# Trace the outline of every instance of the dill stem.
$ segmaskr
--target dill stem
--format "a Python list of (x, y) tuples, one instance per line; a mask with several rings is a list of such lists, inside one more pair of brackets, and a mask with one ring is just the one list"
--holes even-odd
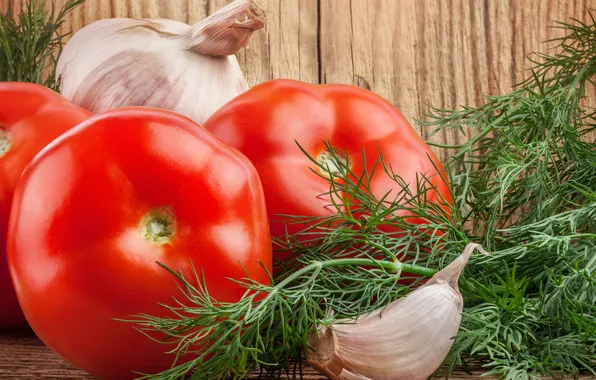
[(327, 267), (350, 266), (374, 266), (396, 273), (398, 278), (402, 271), (403, 272), (420, 275), (427, 277), (433, 276), (437, 271), (432, 269), (416, 265), (402, 263), (398, 261), (390, 262), (386, 261), (372, 260), (365, 258), (344, 258), (340, 259), (335, 259), (320, 261), (314, 261), (293, 273), (276, 285), (276, 288), (282, 288), (303, 275), (314, 270), (320, 270)]
[(427, 277), (432, 277), (437, 271), (432, 269), (416, 265), (402, 263), (397, 260), (393, 262), (365, 259), (367, 258), (343, 258), (341, 259), (335, 259), (320, 261), (313, 261), (308, 265), (296, 271), (274, 286), (267, 296), (262, 300), (252, 313), (253, 314), (266, 305), (268, 300), (278, 291), (302, 276), (312, 271), (319, 271), (324, 268), (330, 267), (349, 266), (375, 266), (397, 274), (397, 281), (402, 272), (420, 275)]
[(466, 145), (460, 145), (462, 144), (456, 145), (442, 144), (429, 141), (426, 141), (426, 144), (432, 146), (445, 149), (460, 149), (464, 147)]

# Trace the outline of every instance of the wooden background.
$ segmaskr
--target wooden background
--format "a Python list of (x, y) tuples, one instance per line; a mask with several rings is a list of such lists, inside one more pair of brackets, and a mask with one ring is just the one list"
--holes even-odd
[[(401, 110), (412, 123), (426, 112), (429, 104), (444, 108), (481, 104), (484, 95), (506, 93), (525, 76), (530, 65), (525, 56), (533, 52), (545, 52), (554, 44), (545, 44), (546, 40), (561, 36), (563, 31), (553, 28), (557, 21), (588, 20), (587, 10), (596, 8), (596, 0), (257, 0), (269, 17), (265, 29), (255, 33), (248, 48), (237, 54), (250, 84), (273, 78), (291, 78), (313, 83), (347, 83), (365, 87), (387, 98)], [(76, 30), (97, 19), (116, 17), (150, 18), (160, 17), (195, 23), (231, 0), (88, 0), (68, 17), (62, 31)], [(46, 349), (27, 332), (13, 332), (0, 337), (0, 379), (45, 378), (65, 379), (85, 377)], [(18, 10), (26, 0), (0, 0), (0, 12), (4, 12), (10, 2)], [(461, 135), (434, 136), (435, 141), (454, 143), (462, 141)], [(478, 378), (478, 375), (462, 375), (458, 378)], [(428, 136), (428, 131), (417, 128), (423, 137)], [(65, 0), (54, 0), (55, 6), (61, 6)], [(438, 152), (443, 159), (448, 152)], [(321, 378), (312, 374), (310, 379)]]
[[(530, 64), (526, 57), (533, 52), (546, 52), (555, 45), (543, 42), (562, 35), (562, 30), (554, 28), (557, 21), (572, 22), (571, 18), (588, 21), (588, 9), (596, 9), (596, 0), (256, 0), (266, 12), (268, 21), (264, 29), (254, 34), (247, 48), (237, 54), (250, 84), (274, 78), (292, 78), (314, 83), (348, 83), (368, 88), (386, 98), (396, 105), (413, 124), (428, 110), (428, 105), (445, 108), (481, 104), (484, 95), (505, 93), (527, 76)], [(188, 23), (195, 23), (232, 0), (87, 0), (67, 18), (62, 31), (76, 30), (98, 19), (114, 17), (151, 18), (159, 17), (176, 19)], [(433, 136), (435, 142), (460, 143), (463, 137), (452, 134)], [(9, 1), (18, 9), (27, 0), (0, 0), (0, 11), (4, 11)], [(427, 137), (430, 131), (417, 128), (423, 137)], [(55, 6), (60, 6), (67, 0), (54, 0)], [(449, 151), (436, 151), (444, 159)]]

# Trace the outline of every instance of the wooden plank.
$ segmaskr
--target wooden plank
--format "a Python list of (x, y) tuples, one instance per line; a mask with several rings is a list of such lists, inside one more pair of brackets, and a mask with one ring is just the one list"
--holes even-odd
[[(525, 77), (531, 64), (525, 57), (532, 52), (545, 52), (554, 45), (543, 42), (561, 36), (564, 31), (553, 27), (556, 21), (588, 20), (587, 10), (596, 8), (596, 0), (513, 0), (491, 1), (463, 0), (257, 0), (268, 16), (267, 27), (253, 36), (248, 47), (237, 55), (250, 85), (273, 78), (291, 78), (313, 83), (348, 83), (371, 89), (386, 98), (399, 108), (413, 124), (428, 111), (428, 105), (444, 108), (481, 104), (484, 95), (504, 94)], [(110, 17), (167, 17), (193, 24), (232, 0), (95, 0), (86, 2), (67, 17), (62, 31), (76, 31), (94, 20)], [(460, 143), (463, 138), (454, 132), (443, 132), (430, 140), (449, 144)], [(17, 8), (22, 7), (26, 0), (4, 0), (0, 5), (0, 11), (4, 11), (9, 1)], [(449, 152), (436, 149), (444, 160)], [(418, 129), (421, 135), (428, 137), (430, 131)], [(54, 0), (55, 6), (60, 6), (67, 0)], [(592, 87), (588, 95), (595, 99), (596, 92)]]
[[(544, 44), (546, 40), (562, 36), (563, 30), (552, 28), (556, 21), (570, 21), (571, 17), (586, 21), (588, 17), (587, 10), (596, 6), (595, 0), (528, 0), (522, 1), (428, 0), (320, 0), (320, 16), (321, 78), (324, 83), (350, 83), (368, 88), (388, 99), (399, 108), (412, 123), (428, 111), (428, 104), (443, 108), (482, 104), (483, 95), (507, 93), (528, 74), (527, 70), (531, 64), (525, 58), (530, 52), (545, 52), (554, 44)], [(462, 142), (458, 134), (445, 132), (433, 137), (433, 141), (451, 144)], [(423, 136), (428, 137), (429, 131), (417, 129)], [(441, 151), (441, 158), (446, 159), (446, 151)]]
[[(62, 359), (42, 344), (29, 329), (20, 329), (19, 330), (0, 332), (0, 379), (59, 379), (94, 380), (95, 378), (77, 369)], [(464, 380), (479, 379), (483, 371), (471, 368), (470, 372), (462, 370), (455, 371), (449, 379), (453, 380)], [(303, 380), (323, 380), (328, 378), (307, 366), (303, 370)], [(593, 380), (596, 378), (589, 376), (582, 376), (577, 380)], [(483, 376), (482, 379), (493, 380), (497, 378), (490, 376)], [(259, 378), (254, 375), (254, 379)]]
[[(42, 344), (29, 330), (22, 329), (13, 331), (0, 333), (0, 379), (67, 379), (90, 380), (95, 378), (77, 369), (62, 359)], [(309, 367), (305, 367), (303, 380), (322, 380), (328, 378)], [(478, 374), (470, 374), (458, 372), (452, 380), (459, 380), (477, 378)], [(492, 378), (487, 376), (487, 380)]]

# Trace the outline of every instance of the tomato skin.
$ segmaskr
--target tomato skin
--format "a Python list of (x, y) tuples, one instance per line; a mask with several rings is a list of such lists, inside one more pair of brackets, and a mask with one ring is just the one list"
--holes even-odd
[(0, 82), (0, 126), (3, 134), (8, 133), (12, 142), (10, 148), (4, 155), (0, 155), (0, 301), (0, 329), (15, 327), (26, 323), (14, 291), (13, 285), (10, 279), (6, 262), (6, 235), (10, 210), (14, 190), (21, 174), (27, 165), (40, 150), (60, 135), (89, 117), (92, 113), (71, 103), (59, 94), (43, 86), (31, 83), (17, 82)]
[[(325, 150), (324, 142), (329, 141), (334, 149), (347, 152), (352, 162), (351, 168), (359, 177), (365, 170), (361, 151), (365, 150), (366, 168), (370, 171), (379, 158), (379, 147), (383, 155), (384, 162), (409, 183), (409, 187), (416, 195), (416, 175), (422, 173), (429, 177), (437, 191), (430, 190), (426, 193), (428, 202), (452, 204), (452, 199), (448, 185), (444, 179), (445, 172), (436, 156), (398, 110), (386, 100), (370, 91), (349, 85), (323, 84), (310, 84), (293, 80), (277, 79), (258, 84), (230, 101), (210, 117), (205, 123), (205, 127), (223, 141), (238, 149), (250, 159), (258, 170), (264, 188), (272, 236), (285, 237), (285, 231), (280, 214), (300, 216), (325, 216), (334, 214), (337, 210), (324, 206), (329, 205), (329, 198), (321, 195), (329, 191), (328, 181), (313, 174), (310, 169), (316, 167), (297, 146), (296, 141), (313, 159)], [(372, 190), (379, 199), (391, 190), (394, 197), (401, 188), (378, 167), (371, 181)], [(293, 235), (305, 226), (289, 225), (288, 231)], [(419, 218), (412, 217), (410, 223), (423, 223)], [(387, 226), (382, 226), (384, 230), (392, 230)]]
[[(251, 278), (266, 284), (269, 279), (260, 262), (271, 270), (271, 243), (262, 188), (256, 170), (243, 155), (220, 141), (186, 117), (167, 111), (136, 107), (109, 111), (91, 118), (55, 141), (36, 157), (23, 175), (15, 194), (9, 227), (8, 262), (17, 294), (30, 325), (45, 344), (78, 367), (103, 379), (127, 379), (136, 377), (131, 371), (155, 373), (170, 367), (175, 355), (164, 353), (174, 347), (154, 342), (134, 329), (134, 324), (112, 320), (128, 319), (141, 313), (156, 316), (172, 316), (159, 302), (174, 305), (172, 297), (184, 300), (173, 275), (157, 265), (158, 261), (192, 279), (191, 261), (198, 273), (203, 273), (210, 295), (220, 301), (233, 302), (241, 297), (245, 289), (225, 278), (246, 278), (242, 264)], [(176, 217), (176, 229), (171, 241), (163, 244), (151, 243), (139, 234), (139, 226), (147, 212), (167, 206)]]

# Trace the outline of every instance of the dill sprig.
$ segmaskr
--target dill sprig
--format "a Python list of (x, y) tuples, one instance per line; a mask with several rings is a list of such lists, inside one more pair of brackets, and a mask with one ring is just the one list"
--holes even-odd
[(55, 69), (58, 57), (62, 50), (63, 39), (70, 33), (60, 34), (59, 29), (63, 23), (66, 15), (85, 0), (67, 0), (59, 11), (56, 12), (53, 2), (48, 12), (45, 0), (30, 0), (26, 5), (24, 10), (16, 15), (10, 1), (6, 13), (0, 16), (0, 81), (30, 82), (40, 84), (57, 91), (57, 85), (55, 75)]
[(591, 84), (596, 73), (596, 23), (590, 12), (590, 23), (558, 24), (568, 32), (559, 40), (559, 53), (532, 57), (531, 75), (511, 93), (489, 97), (481, 107), (456, 110), (432, 109), (423, 125), (442, 129), (471, 130), (472, 136), (467, 143), (456, 147), (440, 146), (458, 149), (446, 166), (452, 175), (456, 205), (462, 216), (462, 222), (474, 225), (481, 243), (492, 252), (490, 256), (477, 259), (469, 265), (468, 272), (475, 280), (467, 282), (462, 290), (466, 301), (461, 330), (457, 337), (449, 359), (450, 369), (470, 358), (483, 362), (489, 373), (508, 379), (535, 379), (542, 375), (558, 378), (586, 371), (595, 374), (596, 362), (596, 218), (596, 113), (585, 106), (586, 87)]
[[(289, 365), (287, 359), (302, 348), (313, 327), (320, 323), (329, 323), (332, 319), (327, 317), (322, 306), (326, 298), (333, 298), (340, 303), (353, 305), (355, 301), (338, 301), (346, 292), (350, 293), (356, 286), (344, 290), (339, 284), (367, 282), (365, 287), (360, 286), (358, 292), (369, 298), (379, 295), (383, 296), (383, 289), (396, 286), (396, 281), (403, 266), (398, 262), (364, 259), (319, 259), (310, 256), (306, 265), (275, 285), (264, 285), (247, 279), (237, 282), (251, 291), (237, 303), (219, 303), (210, 297), (206, 286), (197, 275), (192, 279), (186, 279), (178, 273), (171, 271), (183, 282), (188, 299), (175, 307), (167, 306), (178, 317), (170, 318), (157, 318), (143, 315), (139, 322), (143, 332), (155, 331), (164, 332), (172, 339), (169, 343), (174, 343), (178, 355), (193, 351), (197, 358), (156, 375), (150, 375), (142, 378), (153, 379), (177, 379), (190, 374), (190, 379), (212, 379), (243, 378), (251, 371), (274, 366)], [(371, 266), (364, 281), (362, 271), (354, 270), (355, 266)]]
[(486, 244), (490, 243), (493, 231), (501, 224), (521, 224), (538, 220), (586, 201), (584, 192), (577, 190), (577, 185), (587, 189), (596, 189), (596, 161), (594, 112), (581, 107), (586, 87), (596, 72), (596, 23), (575, 25), (561, 24), (570, 30), (570, 34), (559, 39), (563, 52), (553, 56), (539, 55), (530, 77), (520, 85), (520, 89), (505, 95), (488, 97), (486, 103), (479, 107), (460, 110), (445, 110), (434, 108), (422, 126), (436, 126), (435, 132), (446, 129), (455, 129), (464, 133), (468, 127), (474, 132), (472, 138), (462, 146), (448, 147), (459, 149), (449, 163), (453, 178), (457, 203), (464, 213), (464, 219), (486, 224)]
[[(247, 289), (244, 297), (236, 303), (220, 303), (209, 296), (208, 286), (198, 274), (190, 279), (165, 266), (181, 283), (186, 298), (166, 307), (173, 316), (169, 318), (139, 315), (132, 320), (141, 331), (153, 336), (155, 332), (166, 335), (158, 342), (173, 345), (172, 358), (192, 352), (195, 356), (194, 360), (178, 364), (158, 374), (148, 374), (142, 379), (178, 379), (187, 376), (191, 379), (245, 378), (250, 372), (265, 371), (278, 376), (300, 377), (299, 371), (292, 364), (299, 362), (308, 337), (314, 327), (321, 324), (328, 325), (340, 318), (354, 318), (383, 306), (408, 293), (413, 286), (401, 284), (397, 281), (410, 279), (412, 284), (418, 281), (410, 276), (431, 277), (437, 270), (423, 265), (428, 258), (443, 252), (448, 245), (455, 259), (468, 242), (447, 204), (429, 204), (426, 199), (428, 193), (436, 190), (430, 179), (422, 176), (418, 179), (415, 192), (380, 159), (372, 171), (358, 176), (345, 165), (346, 159), (336, 154), (331, 145), (327, 144), (333, 164), (340, 171), (332, 171), (309, 156), (313, 163), (326, 172), (330, 187), (328, 197), (337, 214), (324, 218), (296, 217), (288, 218), (286, 223), (307, 223), (309, 227), (298, 233), (275, 241), (276, 253), (292, 253), (270, 285), (257, 283), (248, 278), (234, 281)], [(396, 183), (397, 191), (376, 199), (371, 190), (372, 175), (389, 175)], [(424, 219), (426, 223), (415, 225), (410, 223), (405, 213)], [(446, 265), (451, 261), (448, 255), (442, 255)], [(396, 232), (387, 232), (387, 227), (392, 227)], [(382, 173), (374, 174), (377, 169)]]

